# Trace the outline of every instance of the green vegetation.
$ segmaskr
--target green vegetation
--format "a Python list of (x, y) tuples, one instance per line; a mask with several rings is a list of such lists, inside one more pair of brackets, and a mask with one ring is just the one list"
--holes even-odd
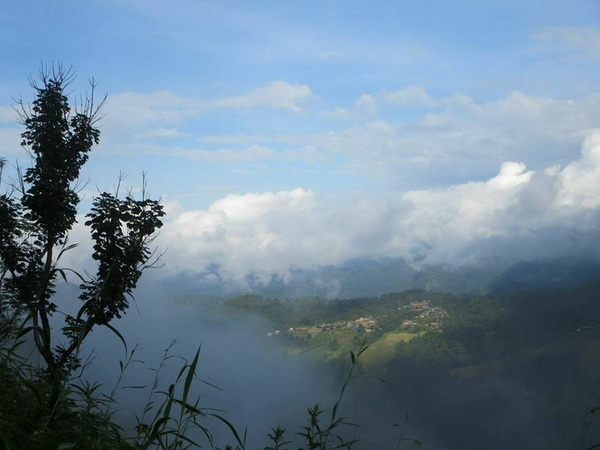
[[(390, 294), (375, 298), (345, 299), (321, 299), (317, 298), (281, 299), (271, 298), (255, 295), (247, 295), (236, 297), (219, 302), (211, 302), (208, 308), (213, 313), (246, 315), (251, 314), (267, 318), (273, 327), (267, 334), (280, 342), (292, 353), (307, 352), (329, 360), (341, 360), (362, 340), (367, 339), (370, 343), (370, 350), (365, 353), (364, 360), (367, 364), (372, 361), (378, 365), (393, 358), (395, 348), (402, 342), (406, 342), (430, 332), (439, 333), (443, 325), (449, 318), (447, 308), (453, 307), (456, 298), (452, 296), (422, 291), (411, 290), (400, 293)], [(494, 316), (495, 310), (487, 314)], [(482, 308), (492, 307), (484, 304)]]
[[(122, 437), (120, 428), (112, 422), (115, 395), (100, 394), (99, 386), (81, 381), (79, 370), (85, 368), (80, 353), (81, 345), (96, 327), (106, 327), (125, 343), (122, 336), (110, 323), (127, 312), (131, 296), (144, 269), (152, 266), (158, 259), (149, 247), (155, 233), (162, 225), (163, 208), (159, 203), (146, 197), (145, 186), (140, 200), (135, 200), (129, 191), (122, 200), (118, 193), (99, 193), (86, 217), (94, 244), (91, 256), (97, 263), (96, 275), (82, 274), (73, 269), (59, 266), (64, 254), (78, 246), (69, 242), (69, 234), (76, 220), (79, 198), (76, 191), (81, 170), (93, 145), (98, 144), (100, 132), (94, 127), (105, 99), (96, 103), (93, 80), (90, 95), (73, 108), (64, 91), (74, 78), (74, 72), (59, 65), (41, 68), (39, 84), (32, 82), (36, 97), (31, 106), (19, 101), (19, 118), (24, 127), (21, 145), (28, 150), (33, 162), (0, 198), (0, 352), (0, 382), (3, 386), (0, 416), (0, 436), (6, 448), (113, 448), (162, 445), (167, 435), (175, 438), (173, 449), (186, 440), (180, 426), (185, 427), (197, 411), (186, 401), (197, 360), (184, 366), (151, 424), (140, 423), (136, 432), (144, 438), (139, 445), (136, 438), (130, 444)], [(75, 313), (66, 313), (56, 296), (56, 282), (69, 276), (80, 281), (80, 306)], [(32, 341), (41, 364), (31, 362), (20, 349)], [(171, 408), (175, 402), (182, 406), (176, 428), (172, 428)], [(176, 398), (174, 389), (183, 374), (187, 374), (182, 395)], [(57, 326), (59, 313), (64, 326)]]
[(365, 355), (364, 362), (370, 367), (384, 367), (393, 359), (395, 350), (400, 343), (406, 343), (411, 341), (415, 338), (424, 334), (425, 332), (416, 333), (400, 332), (390, 332), (385, 334), (371, 345), (368, 352)]

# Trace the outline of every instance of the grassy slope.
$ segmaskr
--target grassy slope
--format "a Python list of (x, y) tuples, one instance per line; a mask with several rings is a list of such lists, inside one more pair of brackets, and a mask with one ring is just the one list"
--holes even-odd
[(381, 368), (388, 364), (394, 356), (395, 347), (400, 343), (405, 342), (409, 342), (416, 337), (424, 334), (425, 332), (414, 333), (402, 332), (388, 332), (372, 343), (368, 349), (364, 354), (363, 361), (366, 365), (375, 368)]

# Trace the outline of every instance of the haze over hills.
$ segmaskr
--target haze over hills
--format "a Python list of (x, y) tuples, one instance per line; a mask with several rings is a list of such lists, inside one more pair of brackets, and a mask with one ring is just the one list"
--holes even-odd
[[(445, 450), (526, 448), (539, 449), (587, 448), (600, 438), (600, 424), (589, 413), (600, 397), (597, 377), (600, 373), (600, 296), (600, 263), (591, 257), (522, 262), (510, 265), (492, 264), (466, 268), (430, 267), (417, 269), (400, 259), (358, 259), (338, 267), (295, 272), (285, 281), (276, 278), (265, 284), (249, 282), (235, 293), (216, 284), (204, 285), (198, 280), (190, 285), (181, 284), (185, 277), (177, 278), (177, 286), (186, 286), (190, 295), (175, 302), (185, 309), (203, 311), (204, 317), (233, 322), (259, 318), (267, 320), (255, 330), (258, 339), (270, 334), (266, 344), (280, 343), (294, 360), (319, 361), (316, 371), (343, 366), (349, 351), (357, 346), (359, 336), (350, 323), (365, 324), (371, 349), (365, 353), (364, 371), (347, 393), (343, 413), (358, 423), (359, 449), (394, 448), (401, 436), (420, 439), (424, 449)], [(386, 379), (385, 383), (373, 382), (370, 376)], [(589, 420), (589, 428), (581, 426)]]
[[(373, 297), (328, 299), (263, 296), (257, 294), (223, 298), (189, 295), (174, 302), (189, 314), (194, 310), (210, 322), (220, 323), (226, 336), (241, 324), (260, 319), (266, 322), (255, 322), (255, 340), (273, 351), (271, 344), (280, 345), (291, 361), (303, 361), (324, 375), (345, 366), (350, 352), (365, 336), (371, 346), (364, 355), (362, 372), (348, 390), (342, 413), (360, 425), (353, 433), (360, 438), (359, 449), (394, 448), (401, 436), (421, 439), (424, 449), (446, 450), (526, 448), (539, 449), (587, 448), (600, 439), (600, 423), (586, 414), (597, 405), (600, 389), (597, 380), (600, 375), (600, 281), (581, 283), (581, 278), (592, 277), (591, 266), (582, 261), (568, 265), (564, 262), (551, 264), (530, 263), (512, 267), (500, 280), (502, 289), (491, 295), (452, 295), (420, 290), (391, 293)], [(276, 365), (287, 365), (285, 358)], [(283, 382), (273, 377), (272, 384)]]
[(412, 289), (417, 289), (458, 294), (490, 294), (546, 287), (550, 288), (567, 287), (595, 280), (600, 274), (600, 261), (591, 257), (546, 259), (513, 263), (500, 262), (496, 259), (482, 262), (476, 266), (458, 266), (439, 265), (416, 267), (399, 258), (358, 258), (337, 266), (328, 266), (311, 269), (291, 269), (285, 279), (275, 274), (267, 280), (254, 278), (250, 272), (243, 281), (236, 284), (230, 280), (223, 280), (219, 274), (219, 269), (216, 265), (202, 273), (184, 273), (163, 279), (163, 283), (185, 287), (189, 293), (228, 296), (249, 293), (288, 298), (307, 296), (317, 296), (327, 298), (351, 298), (372, 296)]
[[(395, 449), (401, 437), (420, 439), (425, 450), (505, 450), (509, 448), (553, 449), (580, 448), (600, 442), (600, 423), (585, 414), (600, 403), (600, 287), (596, 262), (583, 259), (522, 263), (486, 278), (465, 270), (462, 274), (437, 268), (413, 273), (402, 282), (422, 281), (426, 275), (439, 286), (453, 286), (467, 279), (480, 290), (484, 285), (488, 295), (420, 289), (323, 298), (297, 296), (280, 286), (259, 296), (256, 290), (231, 292), (204, 289), (198, 279), (147, 277), (137, 290), (135, 306), (115, 325), (131, 346), (140, 344), (135, 357), (146, 362), (129, 368), (124, 382), (138, 385), (150, 382), (163, 350), (174, 339), (179, 340), (173, 354), (188, 356), (202, 346), (199, 378), (220, 389), (199, 382), (193, 392), (202, 394), (202, 406), (220, 409), (241, 430), (248, 426), (248, 449), (264, 448), (269, 427), (284, 426), (292, 437), (306, 421), (306, 408), (318, 401), (328, 412), (336, 398), (348, 366), (349, 354), (366, 336), (370, 345), (341, 405), (340, 413), (359, 426), (345, 429), (344, 434), (359, 438), (356, 450)], [(113, 386), (124, 354), (120, 341), (105, 330), (96, 331), (84, 348), (94, 356), (93, 369), (85, 377)], [(346, 267), (327, 269), (346, 282), (339, 284), (350, 292), (377, 290), (378, 274), (387, 280), (391, 272), (407, 266), (403, 261), (355, 261)], [(123, 390), (118, 398), (125, 407), (117, 414), (119, 424), (128, 427), (135, 423), (132, 414), (144, 406), (140, 391)], [(219, 442), (231, 442), (229, 432), (213, 422), (210, 426)], [(76, 294), (76, 286), (62, 286), (58, 296), (63, 300)], [(166, 381), (177, 375), (176, 365), (162, 373)]]

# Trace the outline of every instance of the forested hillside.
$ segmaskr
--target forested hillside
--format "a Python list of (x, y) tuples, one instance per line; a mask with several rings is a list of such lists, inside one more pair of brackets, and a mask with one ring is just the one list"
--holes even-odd
[[(248, 295), (206, 303), (211, 314), (257, 315), (269, 320), (263, 331), (288, 354), (317, 360), (324, 364), (344, 365), (349, 351), (366, 341), (370, 346), (362, 356), (364, 377), (354, 381), (349, 398), (351, 415), (361, 426), (361, 435), (372, 449), (374, 445), (390, 445), (395, 423), (402, 423), (405, 435), (420, 438), (425, 448), (488, 449), (523, 448), (583, 448), (599, 439), (599, 429), (593, 415), (585, 416), (596, 404), (600, 390), (600, 282), (562, 289), (540, 289), (493, 296), (463, 297), (415, 290), (369, 298), (325, 300), (318, 298), (282, 299)], [(195, 303), (193, 295), (184, 300), (190, 306)], [(384, 383), (374, 382), (370, 377), (384, 379)]]

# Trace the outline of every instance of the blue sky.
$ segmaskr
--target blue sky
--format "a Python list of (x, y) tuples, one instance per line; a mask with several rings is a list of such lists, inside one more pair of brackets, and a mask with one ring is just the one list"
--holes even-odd
[[(596, 0), (567, 1), (229, 1), (155, 0), (51, 1), (3, 0), (0, 16), (0, 56), (4, 62), (0, 79), (0, 153), (13, 162), (22, 155), (12, 108), (13, 98), (32, 99), (27, 77), (36, 75), (41, 62), (71, 64), (79, 74), (72, 93), (85, 93), (87, 78), (94, 77), (108, 97), (100, 140), (85, 172), (89, 190), (110, 188), (122, 171), (131, 185), (138, 186), (142, 170), (147, 172), (151, 194), (162, 197), (171, 215), (161, 239), (178, 256), (173, 271), (218, 263), (234, 278), (250, 270), (284, 273), (289, 267), (334, 264), (358, 256), (409, 256), (426, 246), (435, 261), (472, 260), (473, 246), (495, 239), (524, 238), (548, 229), (591, 233), (598, 206), (593, 199), (600, 188), (595, 180), (595, 129), (600, 127), (600, 5)], [(496, 198), (491, 210), (485, 199)]]

